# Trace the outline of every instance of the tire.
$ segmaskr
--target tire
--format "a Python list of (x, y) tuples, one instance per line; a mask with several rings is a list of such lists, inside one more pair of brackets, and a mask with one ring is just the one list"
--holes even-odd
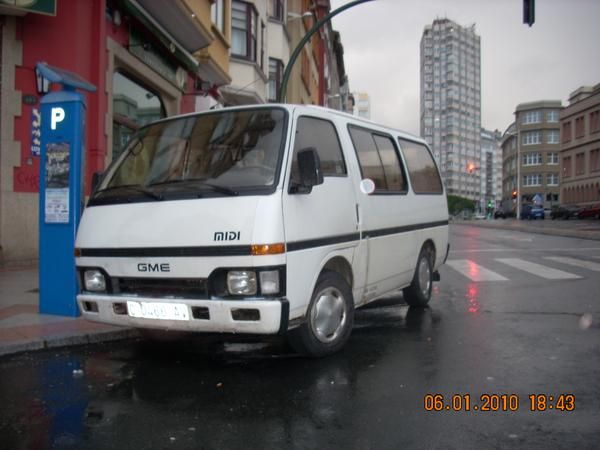
[(403, 289), (403, 293), (404, 299), (409, 306), (414, 307), (425, 307), (428, 303), (431, 297), (433, 282), (433, 275), (432, 254), (427, 247), (423, 247), (420, 252), (412, 281), (408, 287)]
[(320, 357), (332, 354), (338, 351), (344, 346), (350, 335), (353, 326), (354, 314), (354, 303), (351, 288), (346, 281), (339, 273), (331, 271), (324, 271), (318, 278), (306, 315), (306, 320), (301, 326), (289, 331), (288, 338), (291, 346), (299, 353), (309, 356)]

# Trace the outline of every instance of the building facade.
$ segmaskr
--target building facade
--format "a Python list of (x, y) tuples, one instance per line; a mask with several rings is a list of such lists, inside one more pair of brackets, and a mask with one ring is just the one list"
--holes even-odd
[[(48, 0), (42, 3), (50, 9), (41, 11), (35, 6), (0, 6), (0, 120), (0, 265), (28, 264), (38, 258), (39, 146), (31, 135), (39, 114), (39, 101), (44, 93), (36, 91), (35, 65), (41, 61), (73, 72), (98, 87), (96, 92), (86, 94), (87, 104), (85, 194), (89, 195), (92, 175), (105, 169), (136, 130), (148, 122), (168, 116), (236, 104), (261, 103), (276, 99), (284, 67), (288, 63), (290, 52), (318, 19), (330, 11), (329, 0), (173, 0), (166, 9), (162, 1), (150, 0)], [(343, 50), (340, 37), (329, 27), (321, 31), (304, 47), (302, 58), (295, 64), (288, 90), (287, 102), (336, 106), (330, 101), (347, 93), (347, 79), (343, 66)]]
[(537, 203), (548, 209), (559, 204), (560, 199), (559, 190), (559, 171), (560, 131), (559, 116), (562, 106), (561, 101), (549, 100), (519, 104), (515, 112), (515, 122), (508, 127), (503, 136), (502, 143), (503, 167), (503, 210), (516, 212), (516, 197), (520, 195), (521, 205)]
[[(53, 7), (42, 12), (24, 7), (0, 7), (1, 85), (0, 200), (0, 264), (19, 264), (34, 261), (38, 256), (38, 214), (40, 149), (34, 133), (43, 93), (37, 91), (35, 66), (40, 61), (74, 72), (97, 87), (96, 93), (86, 93), (87, 125), (85, 140), (85, 193), (89, 194), (92, 174), (104, 170), (117, 154), (122, 145), (136, 129), (151, 120), (180, 113), (193, 112), (207, 98), (219, 99), (218, 87), (230, 83), (229, 68), (229, 28), (226, 24), (229, 1), (177, 0), (168, 9), (153, 0), (57, 0), (44, 3)], [(216, 5), (221, 5), (221, 26), (216, 22)]]
[(482, 175), (480, 166), (481, 152), (480, 134), (481, 124), (480, 37), (475, 32), (474, 26), (463, 27), (448, 19), (436, 19), (432, 24), (425, 27), (420, 44), (420, 131), (431, 147), (442, 174), (448, 193), (479, 201)]
[(481, 159), (479, 164), (481, 177), (480, 198), (479, 205), (480, 211), (485, 211), (491, 209), (496, 209), (500, 207), (502, 198), (502, 156), (501, 141), (502, 135), (499, 130), (488, 130), (481, 128)]
[(560, 157), (561, 204), (576, 204), (584, 206), (600, 202), (600, 83), (592, 87), (582, 87), (573, 92), (569, 98), (569, 105), (562, 110), (560, 115), (561, 143)]

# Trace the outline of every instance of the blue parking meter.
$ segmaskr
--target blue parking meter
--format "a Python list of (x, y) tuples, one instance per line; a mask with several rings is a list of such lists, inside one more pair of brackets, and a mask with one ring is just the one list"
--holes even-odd
[(62, 85), (62, 90), (48, 93), (41, 100), (41, 141), (39, 215), (39, 313), (72, 316), (79, 316), (76, 300), (77, 284), (74, 256), (74, 247), (77, 228), (83, 207), (84, 194), (83, 189), (83, 177), (85, 161), (85, 117), (86, 107), (84, 95), (75, 90), (80, 89), (92, 92), (96, 90), (94, 86), (73, 73), (50, 66), (44, 63), (37, 63), (37, 70), (47, 81)]

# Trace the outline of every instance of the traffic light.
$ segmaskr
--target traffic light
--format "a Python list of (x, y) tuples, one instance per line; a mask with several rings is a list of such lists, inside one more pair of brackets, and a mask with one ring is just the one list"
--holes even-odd
[(493, 203), (490, 199), (490, 202), (489, 200), (487, 206), (489, 209), (493, 208)]
[(474, 164), (473, 163), (469, 163), (467, 166), (467, 169), (469, 173), (473, 173), (473, 172), (475, 168)]
[(517, 195), (517, 191), (515, 189), (512, 193), (512, 199), (516, 199)]
[(535, 0), (523, 0), (523, 23), (531, 27), (535, 21)]

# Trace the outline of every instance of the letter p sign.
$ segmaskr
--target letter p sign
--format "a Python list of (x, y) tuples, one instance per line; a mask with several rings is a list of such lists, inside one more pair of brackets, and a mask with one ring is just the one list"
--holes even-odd
[(52, 130), (56, 130), (57, 124), (63, 121), (65, 117), (65, 112), (63, 108), (59, 107), (54, 107), (52, 108), (51, 109), (51, 128)]

